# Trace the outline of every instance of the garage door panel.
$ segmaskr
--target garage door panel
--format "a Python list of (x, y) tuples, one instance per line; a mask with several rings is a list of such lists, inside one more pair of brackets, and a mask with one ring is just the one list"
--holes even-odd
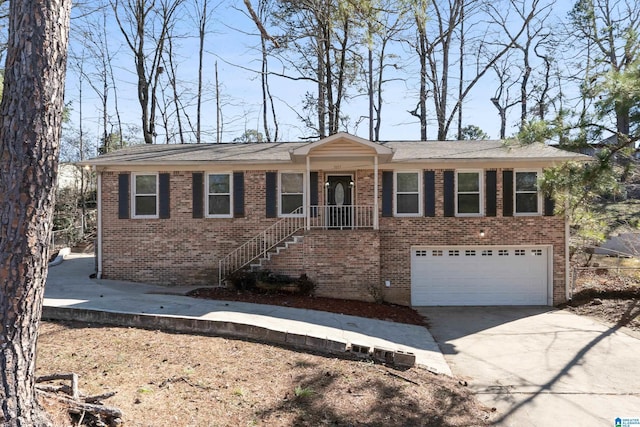
[(549, 250), (545, 247), (513, 247), (509, 248), (491, 247), (467, 247), (433, 248), (426, 247), (412, 250), (412, 305), (543, 305), (547, 304), (548, 256)]

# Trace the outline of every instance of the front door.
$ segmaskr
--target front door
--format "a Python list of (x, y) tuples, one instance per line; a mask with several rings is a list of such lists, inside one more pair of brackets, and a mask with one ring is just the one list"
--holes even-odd
[(327, 219), (329, 228), (352, 228), (353, 221), (352, 217), (353, 213), (352, 199), (353, 179), (351, 175), (329, 175), (327, 178), (327, 202), (328, 206)]

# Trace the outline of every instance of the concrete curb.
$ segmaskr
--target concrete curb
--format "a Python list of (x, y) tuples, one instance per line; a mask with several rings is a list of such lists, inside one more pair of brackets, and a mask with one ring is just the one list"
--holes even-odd
[(42, 319), (49, 320), (65, 320), (86, 322), (151, 329), (159, 329), (187, 333), (197, 333), (216, 336), (225, 336), (248, 339), (266, 343), (314, 351), (327, 354), (356, 356), (362, 358), (371, 358), (379, 362), (407, 368), (415, 366), (415, 355), (411, 353), (379, 348), (372, 348), (342, 341), (270, 329), (258, 326), (224, 321), (219, 321), (185, 317), (115, 312), (73, 308), (67, 308), (43, 306)]
[(70, 254), (72, 250), (68, 247), (66, 247), (59, 250), (58, 254), (54, 260), (48, 263), (48, 267), (51, 267), (59, 265), (64, 261), (64, 257)]

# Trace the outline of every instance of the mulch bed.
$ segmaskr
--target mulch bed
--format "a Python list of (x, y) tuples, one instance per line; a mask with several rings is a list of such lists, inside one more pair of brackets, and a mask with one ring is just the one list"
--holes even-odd
[(232, 289), (215, 287), (217, 288), (202, 288), (191, 291), (187, 295), (198, 298), (263, 304), (315, 310), (350, 315), (415, 325), (426, 326), (426, 319), (410, 307), (393, 304), (368, 302), (321, 297), (298, 295), (285, 292), (272, 291), (268, 292), (252, 291), (239, 291)]

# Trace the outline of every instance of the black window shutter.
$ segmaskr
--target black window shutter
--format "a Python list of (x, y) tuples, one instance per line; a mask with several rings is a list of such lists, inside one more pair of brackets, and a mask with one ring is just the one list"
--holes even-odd
[(485, 190), (486, 210), (486, 217), (495, 217), (497, 214), (497, 172), (493, 170), (488, 170), (490, 171), (486, 171), (486, 176), (485, 180), (486, 186)]
[[(311, 206), (317, 206), (319, 201), (318, 192), (318, 172), (310, 172), (310, 196), (309, 198)], [(317, 217), (318, 213), (317, 208), (311, 208), (310, 215), (312, 217)]]
[(435, 217), (435, 171), (424, 171), (424, 208), (425, 210), (424, 215), (428, 217)]
[(544, 200), (544, 216), (552, 216), (554, 215), (555, 205), (555, 201), (552, 196), (545, 195)]
[(513, 170), (503, 170), (503, 216), (508, 217), (513, 215), (514, 188), (513, 187)]
[(194, 172), (192, 175), (192, 199), (193, 205), (192, 218), (203, 218), (204, 214), (203, 209), (204, 178), (204, 174), (200, 172)]
[(277, 172), (266, 172), (265, 176), (266, 192), (265, 190), (266, 198), (266, 218), (273, 218), (277, 217), (277, 212), (276, 208), (277, 204), (277, 194), (276, 190), (277, 176)]
[(233, 216), (237, 218), (245, 216), (244, 203), (244, 172), (233, 172)]
[(160, 173), (159, 176), (159, 218), (164, 219), (170, 218), (170, 173)]
[(382, 217), (391, 217), (393, 214), (393, 171), (382, 171)]
[(443, 176), (444, 198), (443, 202), (444, 204), (444, 217), (451, 217), (455, 216), (455, 178), (454, 171), (448, 170), (443, 172)]
[(128, 219), (130, 214), (129, 203), (129, 195), (130, 175), (127, 173), (120, 173), (118, 177), (118, 219)]

